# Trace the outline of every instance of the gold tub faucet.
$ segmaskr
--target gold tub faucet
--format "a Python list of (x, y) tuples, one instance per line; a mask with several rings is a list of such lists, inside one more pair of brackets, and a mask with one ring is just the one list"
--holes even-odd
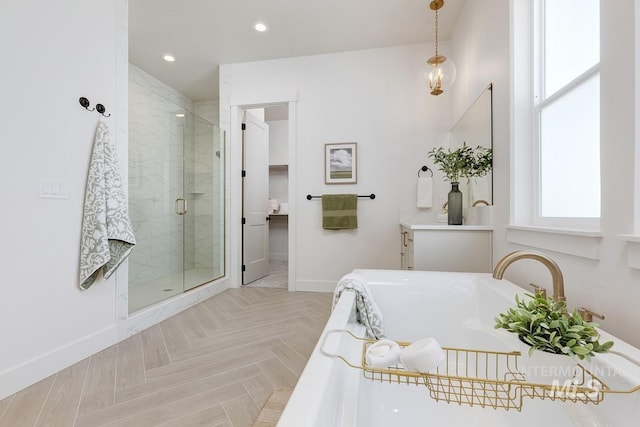
[(502, 279), (506, 269), (510, 265), (514, 262), (521, 259), (532, 259), (540, 262), (548, 268), (552, 276), (553, 290), (553, 296), (556, 301), (566, 301), (564, 290), (564, 282), (562, 273), (557, 263), (543, 253), (535, 251), (516, 251), (506, 255), (499, 260), (496, 265), (493, 272), (493, 277), (497, 279)]

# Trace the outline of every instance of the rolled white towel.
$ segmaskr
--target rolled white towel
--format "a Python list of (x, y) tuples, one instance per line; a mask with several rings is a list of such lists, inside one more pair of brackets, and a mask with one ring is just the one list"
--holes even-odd
[(367, 349), (365, 354), (366, 364), (371, 367), (384, 368), (390, 367), (397, 364), (399, 360), (401, 350), (399, 345), (394, 341), (386, 339), (382, 339), (371, 345)]
[(445, 358), (445, 353), (435, 339), (431, 338), (423, 338), (402, 349), (400, 353), (400, 360), (407, 371), (426, 373), (436, 368), (439, 364), (443, 362)]

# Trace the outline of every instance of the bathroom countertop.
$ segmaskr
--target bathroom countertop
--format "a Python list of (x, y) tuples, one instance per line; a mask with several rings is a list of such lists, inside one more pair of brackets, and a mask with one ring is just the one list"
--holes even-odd
[(433, 223), (429, 224), (421, 223), (413, 223), (409, 221), (400, 221), (400, 225), (401, 225), (412, 230), (459, 230), (463, 231), (480, 230), (485, 230), (489, 231), (493, 230), (493, 227), (488, 225), (450, 225), (443, 223)]

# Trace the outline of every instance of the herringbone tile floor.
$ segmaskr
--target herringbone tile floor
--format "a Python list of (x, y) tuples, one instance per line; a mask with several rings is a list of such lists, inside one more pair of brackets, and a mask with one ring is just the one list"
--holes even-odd
[(331, 295), (326, 293), (289, 292), (283, 289), (245, 287), (240, 289), (229, 289), (159, 324), (129, 338), (5, 399), (0, 402), (0, 426), (15, 427), (48, 426), (58, 427), (77, 426), (181, 426), (210, 426), (229, 427), (250, 426), (264, 403), (274, 390), (294, 386), (306, 363), (329, 316)]

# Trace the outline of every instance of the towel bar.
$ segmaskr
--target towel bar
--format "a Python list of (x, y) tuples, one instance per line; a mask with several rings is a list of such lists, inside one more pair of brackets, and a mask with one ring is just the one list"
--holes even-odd
[[(375, 199), (376, 197), (376, 195), (372, 193), (373, 194), (367, 195), (359, 195), (356, 197), (361, 198), (366, 198)], [(306, 197), (307, 200), (315, 199), (318, 198), (318, 199), (322, 197), (323, 196), (313, 196), (309, 194)]]

